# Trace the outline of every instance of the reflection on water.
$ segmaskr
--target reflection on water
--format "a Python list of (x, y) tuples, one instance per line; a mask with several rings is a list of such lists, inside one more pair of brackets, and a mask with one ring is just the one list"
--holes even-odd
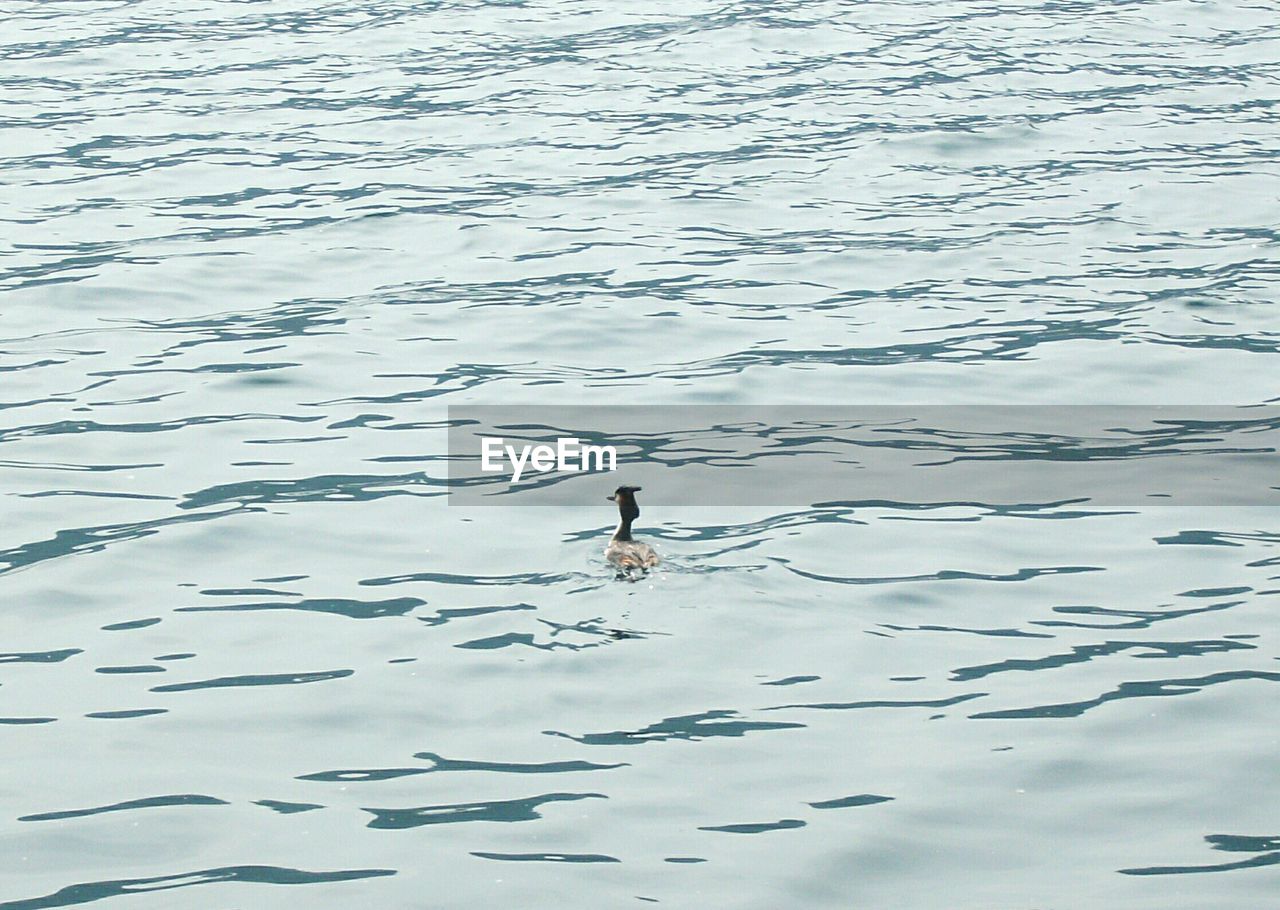
[[(1106, 2), (646, 5), (360, 2), (159, 5), (94, 0), (15, 7), (6, 19), (0, 209), (9, 240), (0, 269), (0, 502), (0, 729), (5, 757), (1, 909), (180, 899), (184, 906), (473, 906), (689, 905), (938, 907), (1146, 906), (1264, 907), (1276, 889), (1275, 743), (1280, 532), (1273, 508), (1204, 508), (1034, 495), (1008, 499), (837, 482), (784, 506), (674, 422), (634, 444), (709, 463), (698, 497), (649, 479), (639, 531), (661, 548), (664, 565), (635, 584), (616, 584), (601, 554), (616, 516), (607, 505), (468, 509), (450, 503), (449, 406), (1014, 405), (1274, 405), (1276, 261), (1273, 19), (1258, 3)], [(1125, 449), (1141, 483), (1148, 455), (1221, 444), (1267, 454), (1269, 424), (1256, 414), (1237, 423), (1171, 425)], [(978, 446), (1007, 460), (1072, 454), (1062, 441), (1005, 432)], [(938, 431), (918, 451), (953, 460), (980, 443)]]

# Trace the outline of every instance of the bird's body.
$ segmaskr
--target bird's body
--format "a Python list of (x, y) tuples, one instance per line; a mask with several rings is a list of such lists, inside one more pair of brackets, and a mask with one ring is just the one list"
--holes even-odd
[(639, 509), (634, 494), (640, 491), (639, 487), (621, 486), (608, 499), (616, 501), (619, 509), (620, 521), (605, 551), (606, 559), (618, 568), (620, 574), (624, 574), (636, 569), (643, 571), (658, 565), (659, 557), (650, 545), (632, 538), (631, 529), (632, 523), (639, 515)]
[(637, 568), (650, 568), (656, 566), (659, 562), (659, 558), (651, 546), (642, 542), (632, 540), (628, 541), (612, 540), (604, 552), (608, 561), (622, 569)]

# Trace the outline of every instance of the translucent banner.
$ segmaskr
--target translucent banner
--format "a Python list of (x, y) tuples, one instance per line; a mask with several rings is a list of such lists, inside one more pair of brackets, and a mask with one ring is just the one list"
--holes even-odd
[(1204, 505), (1280, 505), (1280, 407), (1270, 406), (680, 406), (482, 406), (449, 406), (449, 503), (456, 505), (594, 505), (620, 484), (642, 486), (644, 503), (676, 505), (757, 504), (795, 506), (832, 502), (1031, 504), (1084, 503), (1099, 506)]

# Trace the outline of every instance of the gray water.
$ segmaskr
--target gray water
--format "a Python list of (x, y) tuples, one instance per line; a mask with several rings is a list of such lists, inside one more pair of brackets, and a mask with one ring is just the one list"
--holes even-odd
[(1258, 2), (757, 3), (63, 2), (0, 2), (0, 290), (0, 908), (531, 907), (1257, 908), (1274, 902), (1280, 856), (1277, 709), (1280, 521), (1275, 509), (968, 502), (909, 505), (835, 488), (826, 504), (646, 507), (638, 529), (664, 554), (662, 570), (634, 583), (614, 581), (600, 554), (614, 522), (610, 508), (471, 508), (447, 504), (446, 406), (487, 404), (1254, 404), (1276, 400), (1279, 33), (1274, 5)]

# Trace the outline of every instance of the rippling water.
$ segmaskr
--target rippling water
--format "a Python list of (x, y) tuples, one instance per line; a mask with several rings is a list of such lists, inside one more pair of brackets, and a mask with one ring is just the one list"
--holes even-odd
[(3, 742), (0, 908), (30, 910), (105, 901), (124, 907), (618, 907), (1261, 907), (1274, 897), (1280, 853), (1276, 759), (1280, 526), (1275, 510), (869, 502), (841, 488), (822, 506), (646, 508), (643, 519), (667, 566), (641, 584), (613, 583), (599, 554), (613, 522), (609, 510), (446, 506), (446, 404), (1257, 403), (1276, 399), (1279, 32), (1272, 4), (1238, 2), (776, 3), (54, 2), (4, 4), (0, 202), (6, 240), (0, 265), (0, 738)]

